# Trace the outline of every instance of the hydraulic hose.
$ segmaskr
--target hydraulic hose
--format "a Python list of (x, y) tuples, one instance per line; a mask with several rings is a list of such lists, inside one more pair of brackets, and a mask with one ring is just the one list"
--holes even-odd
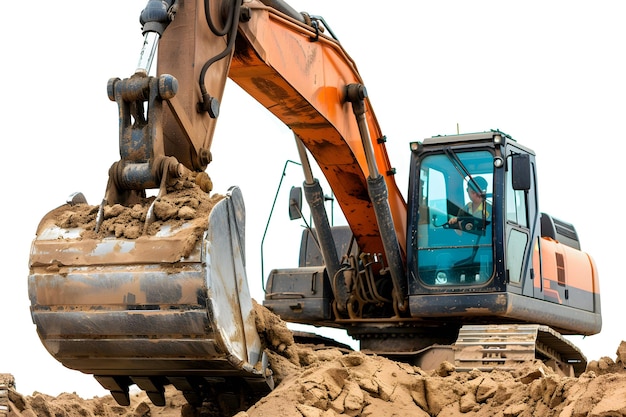
[(212, 118), (216, 118), (219, 114), (219, 102), (206, 91), (205, 82), (206, 73), (211, 65), (229, 55), (233, 49), (238, 27), (239, 16), (241, 9), (241, 0), (235, 0), (229, 3), (229, 11), (227, 14), (227, 19), (222, 29), (218, 29), (214, 24), (210, 9), (210, 0), (205, 0), (205, 17), (208, 25), (212, 32), (217, 36), (228, 36), (226, 48), (222, 52), (206, 61), (201, 70), (199, 78), (199, 85), (201, 92), (202, 100), (199, 104), (199, 110), (203, 111), (207, 111)]

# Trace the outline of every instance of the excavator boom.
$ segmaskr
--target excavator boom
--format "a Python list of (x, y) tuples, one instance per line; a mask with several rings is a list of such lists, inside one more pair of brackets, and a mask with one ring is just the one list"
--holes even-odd
[[(354, 63), (336, 40), (325, 34), (322, 22), (295, 12), (281, 1), (217, 1), (163, 2), (151, 0), (141, 16), (144, 27), (144, 49), (138, 70), (130, 78), (108, 80), (108, 96), (118, 104), (120, 159), (110, 169), (106, 193), (100, 206), (90, 206), (78, 198), (50, 212), (41, 222), (31, 249), (29, 287), (32, 317), (43, 344), (54, 357), (69, 368), (92, 374), (122, 404), (129, 403), (129, 387), (135, 384), (148, 393), (155, 404), (164, 404), (164, 386), (172, 384), (184, 392), (189, 401), (196, 404), (209, 394), (251, 398), (265, 393), (274, 386), (256, 327), (245, 271), (245, 212), (240, 190), (234, 187), (225, 196), (209, 195), (212, 186), (204, 171), (211, 159), (210, 149), (226, 79), (231, 78), (294, 131), (298, 144), (306, 147), (324, 171), (360, 247), (377, 255), (386, 253), (384, 236), (394, 235), (396, 264), (400, 264), (405, 250), (406, 205), (394, 181), (382, 134)], [(388, 232), (380, 233), (377, 209), (368, 194), (369, 180), (377, 180), (389, 193), (389, 207), (385, 206)], [(149, 76), (150, 59), (143, 58), (158, 46), (157, 76)], [(147, 197), (146, 189), (159, 189), (156, 197)], [(345, 310), (347, 295), (339, 296)]]
[[(352, 84), (364, 85), (355, 64), (338, 41), (324, 34), (322, 23), (305, 24), (302, 15), (290, 16), (258, 1), (244, 2), (239, 19), (238, 31), (230, 56), (211, 64), (204, 78), (206, 90), (211, 96), (215, 105), (220, 102), (227, 76), (287, 125), (302, 142), (322, 169), (350, 226), (364, 251), (383, 253), (380, 235), (367, 188), (368, 163), (358, 126), (348, 96), (347, 87)], [(191, 118), (206, 118), (195, 111), (198, 99), (196, 80), (200, 78), (202, 63), (221, 52), (220, 48), (227, 48), (228, 40), (209, 31), (202, 11), (185, 10), (202, 5), (182, 4), (175, 19), (168, 28), (159, 45), (158, 74), (171, 74), (179, 80), (179, 94), (182, 107)], [(401, 246), (405, 246), (406, 222), (406, 204), (395, 182), (385, 145), (385, 140), (369, 100), (365, 97), (365, 116), (373, 144), (375, 162), (384, 178), (389, 192), (389, 202), (397, 236)], [(178, 133), (180, 125), (171, 121), (165, 110), (164, 137), (166, 154), (174, 156), (180, 161), (185, 161), (189, 146), (178, 138), (186, 136)], [(207, 118), (210, 124), (208, 130), (200, 121), (191, 123), (201, 131), (188, 136), (203, 140), (194, 144), (193, 149), (211, 150), (212, 130), (217, 119)], [(195, 34), (199, 27), (205, 29), (200, 36)], [(168, 38), (167, 31), (176, 32), (174, 36)], [(181, 46), (181, 39), (190, 40)], [(266, 1), (274, 5), (283, 3)], [(185, 162), (189, 168), (193, 162)], [(192, 61), (201, 65), (190, 65)]]

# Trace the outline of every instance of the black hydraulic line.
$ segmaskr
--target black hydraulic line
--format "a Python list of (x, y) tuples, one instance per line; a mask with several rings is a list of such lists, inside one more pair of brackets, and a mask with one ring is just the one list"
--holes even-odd
[[(232, 12), (233, 2), (230, 3), (230, 9), (228, 14), (227, 12), (227, 19), (224, 23), (222, 29), (218, 29), (213, 20), (210, 9), (210, 0), (204, 0), (204, 4), (205, 16), (206, 21), (213, 34), (217, 36), (223, 36), (229, 34), (232, 27), (234, 16)], [(235, 0), (236, 4), (240, 1)]]
[(201, 70), (199, 78), (199, 86), (201, 91), (202, 101), (198, 104), (199, 110), (208, 112), (212, 118), (216, 118), (219, 113), (219, 103), (217, 99), (213, 97), (206, 91), (205, 80), (206, 73), (212, 64), (226, 57), (232, 52), (237, 34), (240, 11), (241, 11), (241, 4), (240, 0), (234, 0), (230, 7), (227, 20), (221, 30), (216, 28), (210, 15), (210, 4), (209, 0), (205, 0), (205, 12), (207, 23), (216, 36), (223, 36), (228, 33), (227, 45), (222, 52), (206, 61)]

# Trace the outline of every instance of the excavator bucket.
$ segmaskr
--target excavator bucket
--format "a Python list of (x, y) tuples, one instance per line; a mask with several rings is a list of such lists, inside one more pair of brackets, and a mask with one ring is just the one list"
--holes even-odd
[[(255, 324), (255, 318), (245, 272), (244, 231), (245, 210), (240, 190), (234, 187), (220, 200), (206, 198), (199, 202), (187, 194), (184, 205), (199, 214), (203, 205), (215, 203), (209, 213), (178, 223), (162, 221), (152, 225), (152, 233), (144, 233), (136, 238), (124, 237), (118, 226), (110, 227), (106, 237), (95, 236), (92, 230), (97, 208), (83, 204), (63, 206), (47, 214), (40, 224), (30, 254), (29, 294), (32, 318), (42, 342), (49, 353), (65, 366), (94, 376), (122, 406), (129, 404), (129, 386), (134, 385), (147, 392), (154, 405), (164, 405), (164, 386), (172, 384), (184, 393), (189, 403), (196, 404), (206, 399), (207, 392), (241, 398), (243, 388), (249, 396), (264, 395), (273, 388), (273, 381)], [(77, 218), (86, 219), (86, 227)]]

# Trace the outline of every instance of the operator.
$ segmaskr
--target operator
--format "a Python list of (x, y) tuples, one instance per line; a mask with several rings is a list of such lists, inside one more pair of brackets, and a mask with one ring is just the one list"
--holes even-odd
[[(456, 225), (459, 221), (459, 217), (473, 216), (479, 218), (490, 219), (491, 217), (492, 207), (484, 198), (487, 188), (487, 182), (482, 176), (477, 176), (468, 182), (467, 190), (470, 201), (462, 208), (460, 210), (457, 216), (449, 219), (448, 224), (451, 225)], [(475, 188), (478, 184), (479, 189)]]

